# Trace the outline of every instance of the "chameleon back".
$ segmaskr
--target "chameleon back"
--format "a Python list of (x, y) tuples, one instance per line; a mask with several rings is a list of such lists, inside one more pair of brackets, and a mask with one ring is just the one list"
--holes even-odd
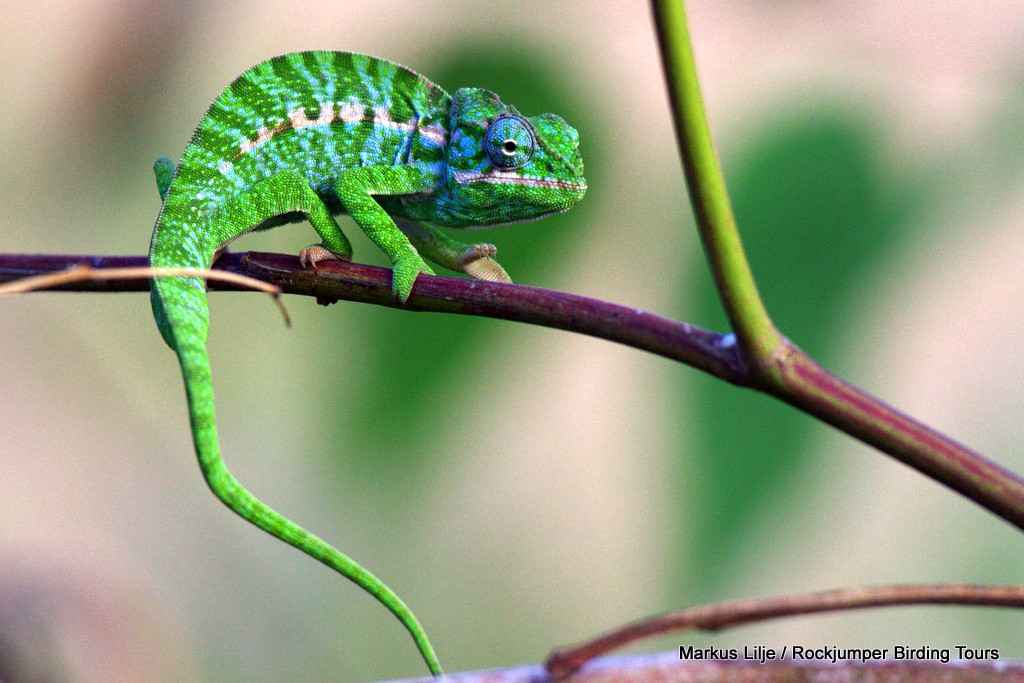
[(243, 73), (217, 97), (198, 126), (171, 181), (151, 245), (152, 265), (180, 265), (186, 262), (196, 267), (208, 267), (217, 248), (237, 235), (221, 235), (214, 230), (195, 246), (197, 253), (183, 254), (167, 245), (162, 233), (191, 231), (205, 218), (228, 198), (243, 193), (259, 181), (287, 169), (297, 169), (332, 209), (340, 210), (330, 186), (342, 170), (362, 166), (415, 164), (437, 175), (443, 173), (447, 119), (451, 98), (444, 90), (421, 75), (396, 63), (360, 54), (309, 50), (268, 59)]
[[(423, 76), (397, 63), (357, 53), (309, 51), (273, 57), (243, 72), (215, 99), (196, 129), (174, 173), (159, 214), (150, 247), (150, 264), (155, 267), (209, 268), (217, 249), (239, 236), (227, 223), (211, 219), (227, 199), (243, 194), (260, 181), (284, 170), (299, 170), (333, 212), (341, 211), (330, 185), (342, 170), (362, 166), (416, 164), (434, 173), (442, 173), (450, 95)], [(152, 306), (162, 336), (173, 349), (163, 299), (172, 298), (197, 314), (185, 323), (194, 328), (191, 332), (205, 340), (208, 315), (204, 283), (197, 278), (178, 278), (176, 286), (163, 286), (173, 280), (161, 279), (152, 289)], [(287, 214), (252, 229), (277, 225), (298, 218)]]

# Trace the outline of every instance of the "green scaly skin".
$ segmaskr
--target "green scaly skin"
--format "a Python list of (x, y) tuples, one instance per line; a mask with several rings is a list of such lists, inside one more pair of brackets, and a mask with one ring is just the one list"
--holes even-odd
[[(437, 227), (467, 228), (524, 221), (567, 210), (583, 197), (586, 189), (576, 131), (555, 114), (526, 118), (485, 89), (460, 89), (452, 96), (416, 72), (389, 61), (352, 53), (315, 51), (278, 56), (248, 69), (220, 94), (199, 124), (177, 167), (164, 156), (154, 166), (163, 203), (151, 241), (150, 262), (153, 267), (209, 268), (219, 249), (244, 233), (305, 218), (322, 240), (299, 253), (306, 266), (328, 258), (349, 260), (352, 250), (333, 215), (346, 212), (393, 263), (393, 296), (405, 303), (420, 273), (433, 274), (418, 251), (440, 265), (484, 279), (510, 281), (504, 270), (493, 260), (494, 246), (461, 244), (439, 231)], [(181, 361), (195, 450), (208, 485), (225, 504), (248, 521), (331, 567), (373, 595), (403, 623), (433, 674), (442, 672), (434, 651), (416, 617), (392, 590), (350, 558), (257, 500), (227, 471), (219, 451), (210, 367), (206, 347), (209, 316), (204, 281), (198, 277), (161, 277), (152, 281), (152, 304), (159, 331)]]

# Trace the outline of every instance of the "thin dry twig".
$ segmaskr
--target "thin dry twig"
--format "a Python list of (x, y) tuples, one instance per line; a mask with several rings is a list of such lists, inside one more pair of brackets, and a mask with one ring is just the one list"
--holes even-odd
[(149, 280), (154, 277), (198, 277), (234, 285), (240, 288), (260, 291), (270, 294), (282, 315), (286, 326), (291, 326), (290, 317), (284, 304), (280, 297), (281, 289), (274, 285), (249, 276), (227, 271), (209, 269), (175, 268), (140, 266), (101, 268), (94, 267), (88, 263), (81, 262), (70, 265), (67, 269), (24, 277), (0, 285), (0, 296), (12, 295), (65, 287), (70, 284), (86, 282), (104, 282), (130, 280)]
[(639, 640), (661, 634), (693, 630), (716, 631), (735, 626), (789, 617), (836, 611), (911, 605), (960, 605), (1006, 607), (1024, 607), (1024, 586), (988, 586), (965, 584), (918, 585), (914, 584), (841, 589), (775, 597), (744, 599), (698, 606), (647, 618), (631, 623), (588, 641), (553, 652), (547, 661), (547, 668), (552, 678), (558, 680), (564, 678), (595, 657)]

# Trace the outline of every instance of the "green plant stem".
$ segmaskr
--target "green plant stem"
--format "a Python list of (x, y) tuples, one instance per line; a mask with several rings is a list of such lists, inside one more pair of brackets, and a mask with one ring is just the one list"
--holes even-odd
[(736, 335), (740, 352), (750, 371), (749, 385), (788, 403), (852, 435), (976, 501), (1024, 530), (1024, 482), (1003, 468), (899, 412), (826, 371), (775, 329), (760, 297), (733, 216), (721, 169), (714, 151), (701, 96), (682, 0), (652, 0), (652, 7), (684, 170), (702, 241), (726, 314)]
[(680, 153), (701, 240), (726, 314), (745, 359), (770, 373), (773, 369), (767, 361), (782, 342), (760, 297), (737, 228), (723, 176), (714, 148), (700, 92), (693, 52), (691, 47), (682, 0), (653, 0), (652, 5)]

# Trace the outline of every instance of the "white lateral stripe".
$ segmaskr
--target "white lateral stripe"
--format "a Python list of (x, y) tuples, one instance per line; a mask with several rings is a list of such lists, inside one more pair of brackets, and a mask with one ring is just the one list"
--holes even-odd
[(346, 101), (338, 103), (326, 102), (322, 104), (319, 115), (312, 120), (307, 116), (304, 109), (297, 109), (287, 114), (288, 122), (271, 129), (264, 127), (259, 129), (254, 140), (245, 140), (240, 144), (238, 153), (233, 157), (235, 159), (270, 141), (275, 135), (288, 130), (327, 125), (337, 122), (350, 123), (371, 122), (375, 125), (410, 133), (418, 131), (420, 136), (439, 146), (445, 145), (447, 141), (447, 134), (443, 127), (435, 124), (418, 128), (419, 119), (403, 123), (391, 120), (388, 110), (375, 109), (373, 119), (367, 118), (365, 105), (357, 102)]
[(260, 128), (257, 132), (257, 138), (254, 140), (245, 140), (240, 146), (240, 151), (233, 157), (236, 159), (240, 156), (269, 141), (277, 132), (286, 129), (286, 127), (282, 127), (272, 130), (265, 128)]
[(420, 127), (419, 132), (421, 137), (432, 142), (439, 147), (447, 145), (447, 131), (441, 126), (436, 124)]

